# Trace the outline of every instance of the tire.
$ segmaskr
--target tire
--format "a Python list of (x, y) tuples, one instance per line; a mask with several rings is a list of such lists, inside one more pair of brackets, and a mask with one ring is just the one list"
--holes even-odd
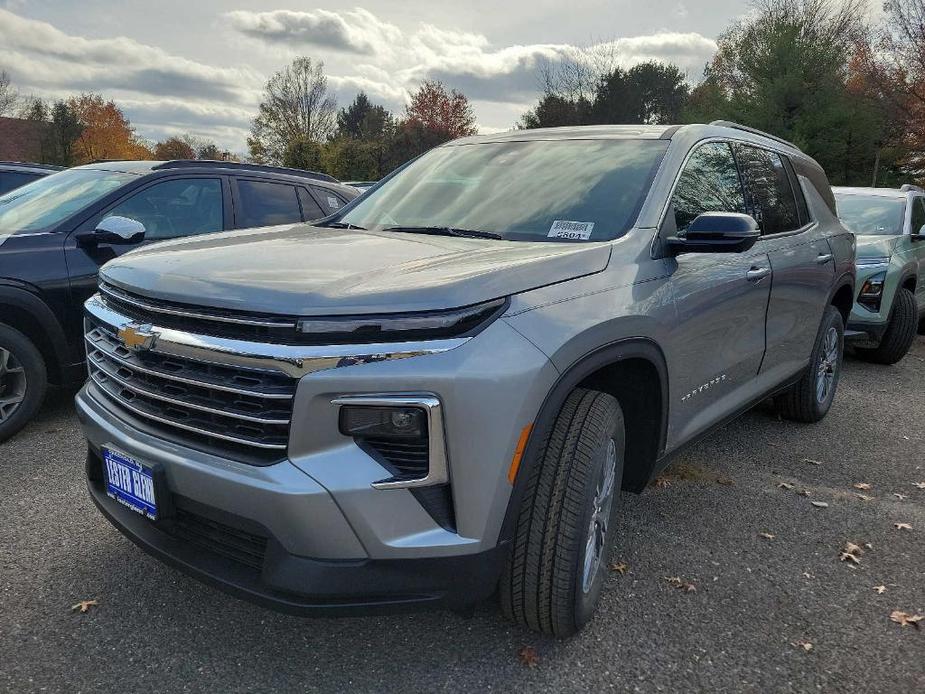
[(909, 289), (901, 288), (897, 293), (891, 311), (889, 323), (878, 346), (874, 348), (859, 348), (855, 351), (860, 358), (875, 363), (889, 365), (897, 363), (907, 354), (915, 338), (916, 333), (919, 327), (919, 320), (917, 302), (913, 293)]
[[(814, 423), (823, 419), (831, 407), (834, 398), (841, 372), (844, 344), (844, 321), (838, 310), (830, 305), (826, 307), (812, 352), (810, 362), (800, 380), (775, 399), (779, 412), (784, 418), (805, 423)], [(820, 385), (820, 379), (826, 383)]]
[(921, 318), (918, 324), (918, 331), (917, 331), (919, 335), (925, 335), (925, 317)]
[(33, 417), (43, 402), (47, 388), (47, 371), (43, 357), (36, 347), (25, 335), (10, 327), (0, 324), (0, 442), (7, 440), (22, 429)]
[(537, 462), (529, 468), (527, 486), (519, 512), (513, 545), (502, 574), (499, 590), (502, 610), (508, 618), (533, 630), (558, 637), (570, 636), (580, 630), (593, 614), (603, 586), (622, 478), (625, 442), (623, 414), (616, 399), (605, 393), (580, 388), (573, 391), (562, 406)]

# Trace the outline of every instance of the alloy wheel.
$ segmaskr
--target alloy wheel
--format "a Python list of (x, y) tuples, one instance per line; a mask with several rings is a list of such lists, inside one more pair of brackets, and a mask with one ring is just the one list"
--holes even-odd
[(0, 423), (7, 421), (18, 410), (26, 395), (27, 382), (24, 369), (13, 353), (6, 349), (0, 347)]
[(589, 525), (584, 556), (582, 587), (584, 594), (589, 592), (601, 563), (606, 546), (607, 532), (614, 498), (616, 471), (616, 444), (611, 438), (608, 442), (606, 456), (596, 488), (593, 502), (593, 509)]
[(816, 398), (818, 403), (824, 403), (830, 395), (834, 387), (835, 378), (839, 363), (838, 338), (838, 333), (835, 327), (830, 327), (826, 332), (817, 370), (816, 383)]

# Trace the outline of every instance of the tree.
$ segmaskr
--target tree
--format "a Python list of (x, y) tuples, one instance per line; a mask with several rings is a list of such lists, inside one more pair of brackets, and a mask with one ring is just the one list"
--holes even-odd
[(693, 93), (685, 115), (707, 121), (716, 118), (727, 118), (764, 130), (793, 141), (819, 161), (834, 182), (868, 184), (877, 154), (883, 119), (875, 100), (859, 98), (848, 89), (852, 59), (865, 32), (862, 0), (758, 0), (752, 14), (720, 35), (717, 52), (702, 83)]
[(444, 141), (475, 134), (477, 131), (474, 113), (471, 105), (466, 96), (454, 89), (449, 92), (441, 82), (427, 80), (413, 93), (405, 111), (404, 122), (420, 124), (425, 130), (445, 138)]
[(156, 159), (163, 160), (190, 159), (196, 159), (196, 153), (191, 145), (178, 136), (174, 136), (156, 144), (154, 151), (154, 155)]
[(98, 94), (87, 93), (70, 99), (66, 103), (76, 114), (81, 127), (81, 132), (75, 143), (74, 150), (76, 163), (84, 163), (100, 159), (150, 159), (154, 155), (141, 140), (137, 138), (134, 129), (124, 114), (113, 101), (106, 101)]
[(196, 157), (201, 160), (223, 160), (225, 154), (215, 143), (210, 141), (198, 147), (196, 153)]
[(328, 92), (327, 81), (323, 71), (323, 62), (314, 63), (309, 57), (295, 58), (291, 64), (273, 75), (266, 84), (258, 115), (254, 118), (248, 142), (251, 158), (259, 162), (281, 163), (286, 149), (292, 141), (304, 138), (319, 143), (327, 139), (334, 131), (336, 116), (336, 103), (333, 95)]
[(383, 106), (372, 103), (364, 92), (360, 92), (349, 106), (339, 111), (337, 118), (337, 136), (361, 140), (369, 140), (380, 139), (386, 136), (393, 120), (391, 114)]
[(54, 103), (51, 112), (51, 124), (50, 135), (52, 155), (45, 161), (64, 166), (72, 166), (75, 162), (74, 147), (83, 130), (76, 112), (67, 102), (60, 100)]
[(12, 86), (9, 74), (4, 70), (0, 70), (0, 116), (8, 116), (14, 112), (20, 99), (19, 95), (15, 88)]
[(300, 136), (288, 142), (283, 155), (282, 162), (283, 166), (313, 171), (322, 170), (322, 147), (318, 142), (310, 139), (306, 136)]
[(364, 140), (349, 138), (338, 138), (324, 145), (322, 158), (324, 171), (342, 180), (376, 180), (381, 177), (381, 164), (383, 144), (381, 141)]

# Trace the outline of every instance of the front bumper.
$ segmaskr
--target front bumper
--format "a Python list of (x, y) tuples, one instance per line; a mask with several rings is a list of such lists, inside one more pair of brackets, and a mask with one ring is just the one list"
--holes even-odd
[[(377, 559), (367, 557), (330, 495), (289, 463), (282, 463), (260, 484), (243, 485), (234, 490), (235, 513), (225, 509), (229, 492), (219, 474), (182, 472), (183, 466), (169, 465), (169, 480), (186, 479), (184, 491), (196, 490), (197, 500), (176, 492), (175, 483), (169, 482), (170, 513), (155, 523), (117, 503), (106, 494), (99, 448), (101, 444), (130, 451), (149, 462), (166, 460), (163, 453), (152, 458), (143, 440), (130, 441), (111, 428), (102, 430), (95, 404), (85, 388), (78, 396), (78, 412), (91, 440), (85, 464), (89, 494), (103, 515), (123, 534), (148, 553), (202, 581), (239, 597), (281, 611), (305, 615), (332, 615), (387, 612), (403, 609), (433, 607), (457, 608), (485, 599), (493, 593), (502, 565), (504, 546), (478, 553), (440, 557)], [(305, 539), (291, 536), (301, 528), (309, 529), (320, 554), (310, 557), (294, 553), (285, 544)], [(286, 489), (274, 489), (272, 478), (279, 479)], [(257, 468), (258, 474), (265, 475), (272, 468)], [(337, 556), (360, 553), (360, 559)], [(293, 515), (302, 521), (294, 525)]]

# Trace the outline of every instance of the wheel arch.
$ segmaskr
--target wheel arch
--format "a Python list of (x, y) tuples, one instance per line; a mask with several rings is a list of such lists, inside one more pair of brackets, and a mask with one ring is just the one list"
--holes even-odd
[(564, 370), (547, 394), (536, 418), (527, 442), (502, 525), (499, 542), (506, 542), (513, 537), (519, 511), (532, 470), (537, 465), (558, 412), (569, 394), (578, 386), (609, 392), (619, 401), (623, 410), (626, 432), (626, 445), (623, 489), (640, 492), (648, 482), (665, 447), (668, 419), (668, 376), (667, 363), (661, 348), (652, 339), (639, 337), (619, 340), (596, 349), (582, 356)]
[(63, 329), (52, 311), (41, 299), (25, 289), (6, 285), (0, 285), (0, 322), (22, 333), (34, 343), (42, 355), (51, 381), (60, 384), (65, 378), (65, 366), (68, 362), (67, 343)]
[(855, 300), (854, 290), (855, 288), (855, 281), (853, 276), (849, 274), (845, 274), (835, 284), (830, 294), (828, 303), (836, 307), (842, 316), (845, 325), (847, 326), (849, 319)]

